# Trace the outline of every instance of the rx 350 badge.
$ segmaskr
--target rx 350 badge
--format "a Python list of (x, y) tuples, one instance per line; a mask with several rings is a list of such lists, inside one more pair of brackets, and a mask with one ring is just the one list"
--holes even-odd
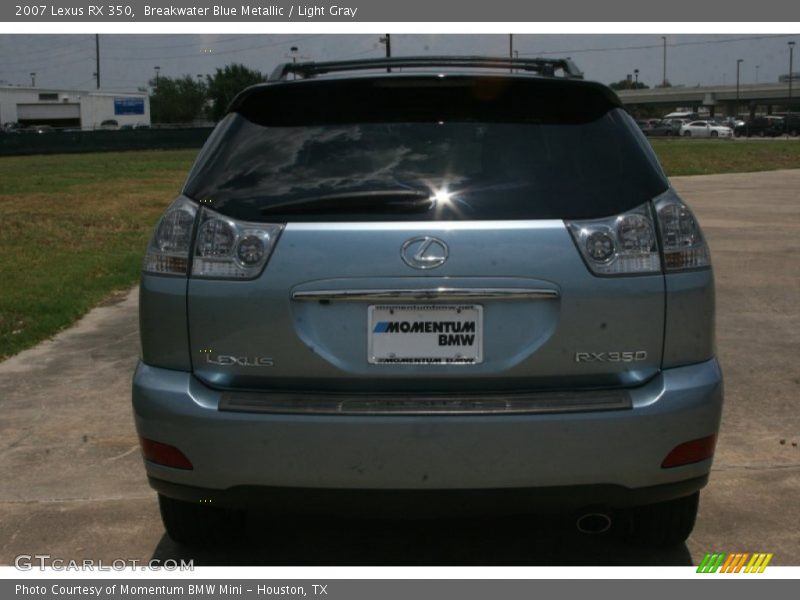
[(643, 350), (637, 351), (619, 351), (597, 352), (575, 352), (575, 361), (579, 363), (604, 362), (637, 362), (647, 360), (647, 352)]

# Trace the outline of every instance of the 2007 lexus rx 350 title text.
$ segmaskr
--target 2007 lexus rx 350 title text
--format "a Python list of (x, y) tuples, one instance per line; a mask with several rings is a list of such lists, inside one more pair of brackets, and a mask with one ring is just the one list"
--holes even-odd
[(162, 216), (146, 251), (140, 289), (141, 358), (133, 380), (133, 406), (149, 481), (158, 493), (165, 530), (178, 542), (199, 543), (238, 523), (247, 508), (260, 507), (276, 513), (379, 513), (399, 517), (570, 511), (583, 531), (601, 531), (613, 524), (638, 544), (681, 544), (693, 530), (700, 490), (708, 480), (722, 408), (722, 378), (714, 348), (714, 292), (709, 250), (692, 211), (673, 189), (644, 137), (610, 88), (585, 80), (569, 60), (519, 60), (458, 57), (430, 57), (281, 65), (268, 82), (242, 91), (201, 150), (180, 194)]

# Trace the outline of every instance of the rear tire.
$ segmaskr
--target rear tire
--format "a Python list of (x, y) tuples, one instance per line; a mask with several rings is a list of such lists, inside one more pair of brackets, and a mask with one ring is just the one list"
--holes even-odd
[(243, 530), (245, 512), (241, 511), (210, 506), (178, 500), (158, 494), (161, 517), (168, 536), (177, 543), (190, 546), (204, 546), (230, 543), (239, 538)]
[(683, 133), (684, 137), (691, 137), (692, 134), (691, 131), (687, 131)]
[(693, 530), (696, 518), (699, 500), (699, 491), (692, 495), (665, 502), (633, 508), (628, 515), (628, 539), (637, 545), (661, 548), (675, 546), (684, 543)]

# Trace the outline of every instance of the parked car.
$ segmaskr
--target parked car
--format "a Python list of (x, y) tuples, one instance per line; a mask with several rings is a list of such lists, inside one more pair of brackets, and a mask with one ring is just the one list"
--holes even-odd
[(250, 87), (237, 97), (202, 149), (179, 195), (159, 220), (144, 256), (140, 293), (141, 359), (133, 377), (133, 407), (149, 482), (158, 493), (162, 518), (170, 538), (187, 544), (211, 543), (241, 524), (244, 512), (402, 515), (527, 514), (542, 510), (572, 512), (578, 530), (598, 533), (614, 526), (637, 542), (667, 546), (684, 542), (694, 526), (700, 490), (708, 480), (722, 407), (722, 376), (714, 353), (714, 289), (708, 245), (690, 207), (671, 186), (632, 117), (609, 87), (584, 80), (570, 60), (404, 57), (368, 61), (282, 64), (267, 83)]
[(661, 123), (661, 119), (647, 119), (643, 120), (638, 120), (637, 124), (645, 135), (649, 135), (651, 131)]
[(646, 134), (648, 129), (652, 126), (651, 125), (648, 121), (637, 120), (636, 123), (642, 131)]
[(681, 126), (680, 134), (685, 137), (733, 137), (733, 130), (729, 127), (720, 125), (712, 121), (705, 120), (701, 121), (692, 121)]
[(800, 135), (800, 113), (786, 113), (784, 116), (784, 133), (792, 136), (796, 136)]
[(767, 136), (774, 137), (783, 135), (794, 136), (800, 135), (800, 113), (785, 113), (778, 115), (769, 115), (757, 118), (745, 124), (746, 126), (739, 131), (737, 131), (737, 135)]
[(686, 121), (690, 121), (700, 119), (700, 115), (696, 112), (686, 111), (675, 111), (670, 113), (669, 113), (662, 118), (667, 119), (672, 119), (676, 118), (685, 120)]
[(734, 130), (735, 132), (737, 128), (745, 124), (745, 121), (734, 117), (728, 117), (721, 119), (717, 119), (716, 122), (721, 125), (726, 126)]
[(651, 128), (647, 131), (645, 131), (646, 135), (653, 137), (678, 136), (680, 135), (680, 130), (682, 126), (686, 121), (682, 119), (663, 119), (656, 125)]
[(42, 134), (51, 133), (56, 131), (52, 126), (48, 125), (31, 125), (26, 127), (21, 131), (28, 133)]
[(769, 116), (757, 117), (749, 120), (735, 129), (736, 136), (754, 137), (776, 137), (782, 135), (784, 131), (784, 120), (782, 116)]

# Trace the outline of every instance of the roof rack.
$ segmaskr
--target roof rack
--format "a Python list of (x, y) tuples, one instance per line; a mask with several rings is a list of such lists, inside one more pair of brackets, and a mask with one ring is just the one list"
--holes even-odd
[(323, 74), (335, 72), (375, 69), (386, 69), (442, 67), (447, 68), (453, 67), (519, 70), (553, 78), (557, 70), (561, 70), (564, 78), (583, 79), (583, 74), (570, 59), (514, 58), (470, 56), (410, 56), (401, 57), (321, 62), (284, 63), (277, 66), (270, 76), (269, 81), (277, 81), (286, 79), (290, 73), (303, 78), (308, 78)]

